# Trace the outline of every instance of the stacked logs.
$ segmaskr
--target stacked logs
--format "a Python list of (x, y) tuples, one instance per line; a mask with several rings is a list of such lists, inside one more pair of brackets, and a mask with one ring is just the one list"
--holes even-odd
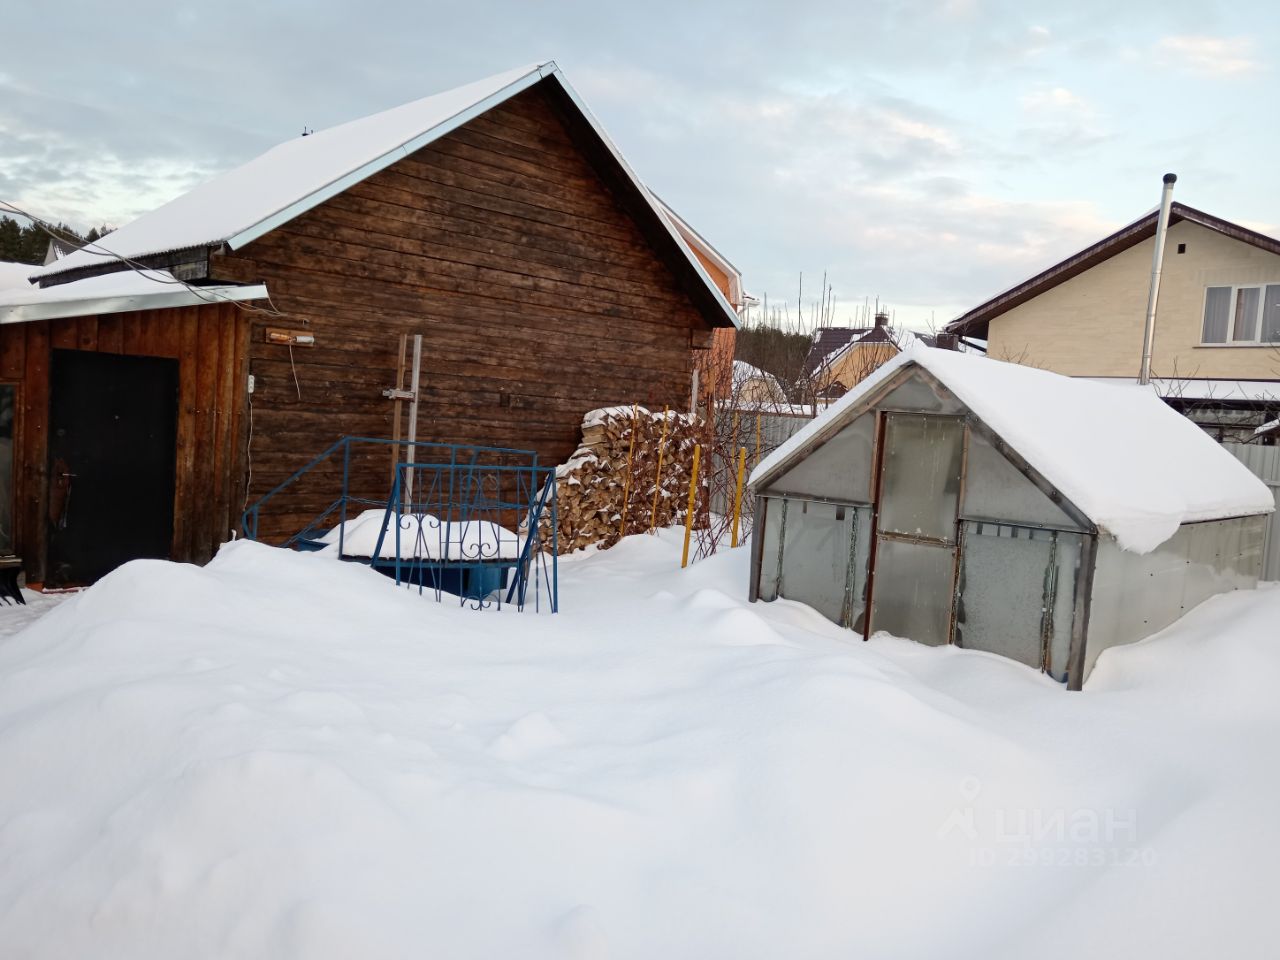
[[(598, 544), (603, 550), (615, 544), (624, 532), (623, 503), (625, 490), (625, 535), (684, 522), (693, 451), (703, 425), (688, 414), (653, 412), (643, 407), (614, 407), (592, 411), (584, 417), (582, 444), (569, 461), (557, 468), (558, 547), (561, 554)], [(550, 542), (549, 518), (543, 531), (544, 542)]]

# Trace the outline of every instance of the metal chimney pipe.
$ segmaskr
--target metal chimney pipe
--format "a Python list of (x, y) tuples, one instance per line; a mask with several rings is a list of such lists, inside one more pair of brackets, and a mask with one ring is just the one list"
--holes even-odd
[(1166, 237), (1171, 206), (1173, 187), (1177, 179), (1174, 173), (1166, 173), (1163, 178), (1163, 191), (1158, 217), (1145, 328), (1139, 383), (1145, 385), (1150, 383), (1151, 361), (1157, 305)]

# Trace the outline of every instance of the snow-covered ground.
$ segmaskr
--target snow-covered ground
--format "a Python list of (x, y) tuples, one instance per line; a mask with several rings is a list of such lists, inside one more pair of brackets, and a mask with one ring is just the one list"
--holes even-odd
[(0, 954), (7, 957), (502, 957), (1275, 957), (1273, 919), (1280, 788), (1280, 588), (1212, 599), (1158, 639), (1106, 653), (1084, 693), (1070, 695), (1037, 673), (993, 656), (885, 638), (862, 644), (800, 604), (745, 604), (745, 549), (678, 571), (678, 535), (666, 533), (563, 563), (561, 615), (469, 611), (404, 592), (370, 570), (248, 543), (233, 544), (205, 569), (146, 560), (128, 565), (0, 645)]

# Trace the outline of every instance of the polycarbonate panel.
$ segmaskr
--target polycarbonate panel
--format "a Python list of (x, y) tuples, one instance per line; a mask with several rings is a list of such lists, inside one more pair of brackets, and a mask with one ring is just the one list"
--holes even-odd
[(882, 631), (930, 645), (948, 644), (954, 567), (954, 551), (950, 548), (880, 538), (877, 545), (871, 612), (871, 631)]
[(945, 389), (938, 389), (922, 378), (918, 372), (913, 371), (911, 376), (888, 393), (877, 404), (878, 409), (954, 415), (964, 414), (968, 410), (955, 396)]
[(810, 497), (867, 503), (871, 501), (870, 487), (873, 470), (874, 429), (875, 425), (874, 414), (868, 413), (855, 419), (789, 470), (768, 483), (768, 492), (787, 493)]
[(1050, 658), (1046, 669), (1057, 681), (1064, 682), (1068, 679), (1069, 658), (1074, 624), (1077, 592), (1081, 585), (1081, 562), (1085, 534), (1058, 533), (1056, 566), (1058, 578), (1053, 614), (1053, 631), (1050, 646)]
[(904, 414), (887, 414), (885, 422), (879, 530), (954, 542), (960, 480), (964, 429), (962, 421), (952, 418)]
[(956, 621), (956, 643), (965, 647), (1000, 654), (1046, 672), (1065, 681), (1080, 550), (1080, 535), (991, 523), (966, 522), (964, 528)]
[(976, 431), (971, 430), (969, 436), (962, 514), (965, 518), (992, 520), (1057, 528), (1080, 529), (1078, 524), (1023, 474), (998, 450)]
[(781, 533), (786, 502), (777, 498), (762, 498), (765, 514), (761, 532), (763, 539), (761, 553), (761, 567), (759, 573), (759, 599), (769, 601), (776, 599), (778, 592), (782, 540)]
[(783, 597), (807, 604), (834, 622), (841, 622), (844, 609), (850, 562), (855, 510), (849, 507), (817, 502), (791, 501), (788, 505), (783, 544), (783, 573), (778, 592)]
[(1149, 553), (1141, 555), (1122, 550), (1112, 537), (1099, 537), (1083, 677), (1086, 681), (1098, 656), (1108, 647), (1137, 641), (1170, 625), (1191, 609), (1216, 593), (1256, 587), (1262, 566), (1267, 514), (1182, 525), (1174, 536)]
[(846, 611), (840, 622), (861, 635), (865, 630), (865, 619), (867, 592), (867, 581), (868, 563), (872, 538), (872, 511), (870, 507), (853, 508), (855, 515), (853, 562), (846, 601)]

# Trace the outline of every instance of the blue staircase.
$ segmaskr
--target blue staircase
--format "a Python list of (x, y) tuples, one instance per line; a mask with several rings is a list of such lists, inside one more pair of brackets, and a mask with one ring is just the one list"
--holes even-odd
[[(555, 469), (538, 465), (536, 452), (513, 449), (345, 436), (247, 508), (241, 519), (245, 538), (259, 540), (265, 525), (278, 545), (302, 551), (329, 551), (343, 561), (368, 565), (402, 586), (478, 609), (514, 603), (518, 609), (558, 611), (557, 515)], [(368, 493), (390, 473), (390, 492), (384, 497), (370, 497)], [(280, 532), (305, 515), (310, 517), (293, 533)], [(370, 549), (367, 528), (376, 519), (376, 540)], [(317, 502), (324, 505), (312, 516)]]

